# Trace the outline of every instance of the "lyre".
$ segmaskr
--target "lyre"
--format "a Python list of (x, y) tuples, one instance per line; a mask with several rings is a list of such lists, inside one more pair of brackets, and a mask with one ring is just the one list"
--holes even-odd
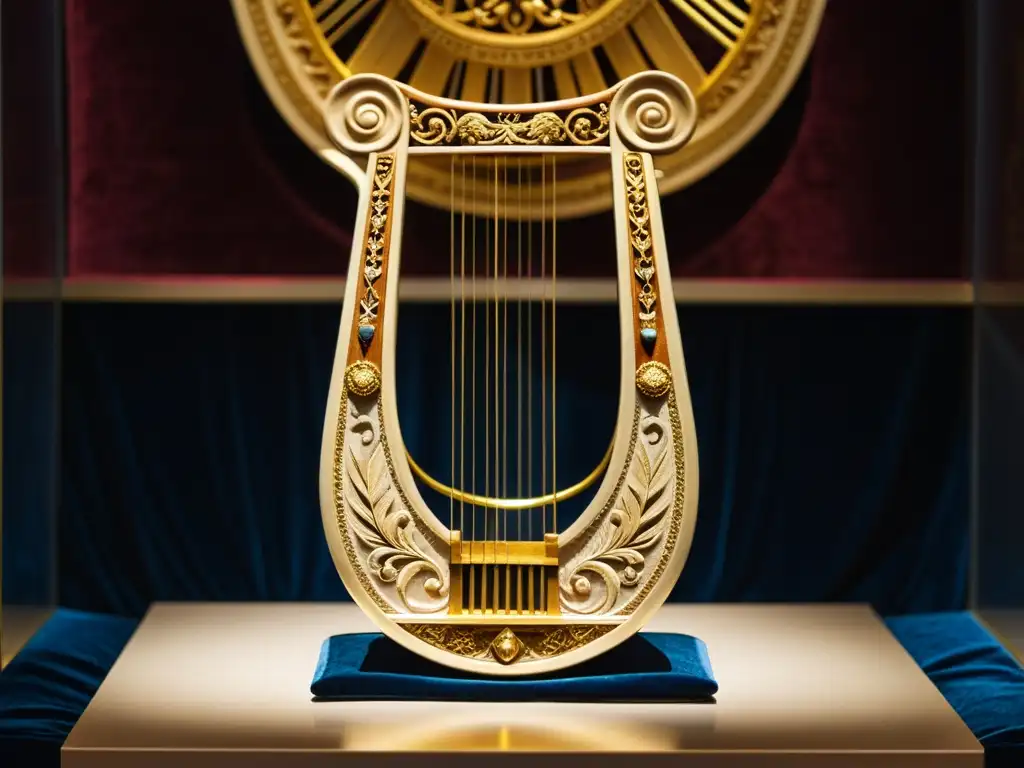
[[(679, 150), (691, 138), (696, 122), (696, 103), (685, 83), (664, 72), (646, 72), (592, 96), (545, 104), (497, 106), (436, 99), (380, 76), (360, 75), (341, 82), (326, 99), (325, 122), (337, 149), (366, 171), (356, 174), (360, 197), (323, 436), (320, 488), (323, 523), (334, 561), (349, 593), (387, 636), (428, 659), (466, 671), (492, 675), (531, 675), (564, 668), (603, 653), (637, 632), (667, 597), (687, 559), (697, 512), (697, 444), (652, 155)], [(433, 155), (535, 158), (581, 152), (608, 157), (612, 178), (621, 370), (614, 440), (601, 466), (607, 469), (586, 509), (564, 530), (546, 526), (538, 535), (511, 541), (496, 512), (492, 529), (486, 528), (489, 508), (518, 509), (550, 501), (555, 507), (567, 493), (556, 489), (542, 499), (485, 498), (432, 480), (406, 453), (396, 407), (396, 333), (405, 180), (411, 155)], [(485, 508), (483, 536), (450, 514), (448, 527), (426, 504), (413, 476), (417, 475), (464, 506)]]

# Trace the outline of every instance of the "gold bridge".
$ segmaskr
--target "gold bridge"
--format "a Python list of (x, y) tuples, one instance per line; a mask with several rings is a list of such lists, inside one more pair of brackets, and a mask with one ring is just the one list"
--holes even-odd
[(555, 616), (560, 615), (558, 577), (558, 535), (553, 533), (545, 534), (543, 541), (462, 541), (461, 531), (451, 531), (451, 583), (449, 614), (499, 617), (520, 616)]

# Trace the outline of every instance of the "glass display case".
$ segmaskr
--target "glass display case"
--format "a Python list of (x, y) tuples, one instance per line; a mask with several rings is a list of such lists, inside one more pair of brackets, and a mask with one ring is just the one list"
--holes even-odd
[[(4, 10), (17, 37), (6, 49), (5, 130), (6, 508), (9, 553), (21, 517), (44, 527), (24, 541), (47, 545), (46, 557), (7, 555), (8, 589), (19, 561), (42, 569), (35, 586), (75, 607), (141, 613), (151, 598), (203, 595), (188, 579), (165, 581), (151, 554), (174, 561), (181, 553), (161, 550), (161, 542), (183, 538), (167, 521), (205, 531), (210, 504), (240, 516), (267, 518), (282, 505), (305, 515), (314, 501), (314, 486), (269, 485), (245, 512), (221, 489), (219, 457), (244, 463), (233, 444), (216, 442), (197, 428), (209, 407), (221, 415), (231, 386), (242, 403), (258, 380), (274, 408), (262, 434), (245, 437), (267, 479), (313, 463), (319, 426), (311, 414), (322, 397), (355, 200), (350, 184), (306, 147), (279, 113), (247, 58), (230, 3), (206, 6), (200, 26), (191, 13), (142, 3), (100, 12), (86, 2), (45, 2)], [(882, 469), (895, 494), (915, 498), (908, 516), (944, 529), (936, 563), (959, 562), (968, 527), (970, 380), (949, 371), (969, 369), (972, 297), (964, 191), (968, 171), (969, 41), (963, 32), (968, 3), (956, 12), (928, 15), (927, 56), (905, 49), (897, 20), (872, 31), (886, 55), (867, 59), (850, 41), (865, 35), (869, 17), (836, 3), (823, 14), (813, 53), (765, 125), (727, 162), (664, 199), (675, 293), (683, 314), (684, 344), (694, 360), (698, 429), (708, 462), (701, 508), (709, 509), (694, 552), (699, 564), (680, 595), (704, 599), (811, 599), (813, 579), (767, 565), (756, 589), (713, 564), (734, 494), (751, 525), (785, 512), (825, 563), (839, 547), (819, 510), (832, 506), (831, 522), (857, 517), (856, 505), (834, 508), (835, 487), (859, 487), (859, 463), (885, 443), (890, 418), (910, 424), (897, 449), (914, 458), (898, 475)], [(436, 251), (449, 225), (444, 212), (419, 203), (408, 210), (402, 293), (410, 330), (398, 339), (413, 366), (427, 366), (434, 340), (446, 332), (448, 254)], [(721, 438), (740, 409), (767, 418), (764, 399), (773, 397), (784, 415), (785, 468), (774, 472), (773, 493), (745, 496), (750, 480), (733, 489), (726, 466), (751, 479), (769, 471), (760, 458)], [(565, 252), (563, 286), (575, 296), (563, 323), (614, 324), (612, 264), (584, 247)], [(920, 601), (884, 595), (867, 580), (843, 580), (863, 567), (856, 552), (844, 552), (826, 595), (873, 600), (885, 611), (952, 607), (966, 600), (966, 584), (945, 563), (920, 579), (942, 586)], [(402, 395), (417, 456), (435, 425), (422, 403), (421, 368)], [(189, 56), (132, 46), (123, 30), (148, 28), (191, 41)], [(583, 243), (602, 223), (597, 213), (560, 223), (562, 242)], [(273, 370), (307, 370), (308, 390), (259, 369), (263, 353), (280, 360)], [(566, 401), (563, 414), (590, 407), (613, 413), (606, 392)], [(932, 389), (932, 398), (901, 406), (902, 377)], [(600, 438), (588, 430), (578, 446), (579, 462), (600, 460)], [(223, 585), (223, 594), (246, 595), (258, 579), (236, 576)], [(242, 409), (238, 424), (217, 422), (221, 441), (255, 423)], [(48, 405), (43, 420), (12, 399), (20, 392)], [(793, 377), (807, 347), (819, 350), (821, 364)], [(299, 594), (297, 585), (269, 580), (263, 596)], [(310, 542), (313, 573), (327, 567), (321, 542)], [(240, 367), (216, 380), (210, 362), (230, 359)], [(14, 469), (30, 450), (47, 452), (29, 463), (40, 475)], [(132, 571), (109, 581), (98, 572), (112, 562)], [(744, 420), (751, 441), (774, 424)], [(285, 456), (285, 422), (302, 427)], [(865, 490), (862, 503), (884, 517), (884, 505)], [(930, 418), (941, 401), (953, 410), (949, 421)], [(146, 585), (110, 595), (102, 584)], [(716, 381), (743, 382), (725, 398)], [(904, 562), (889, 577), (917, 578)], [(899, 7), (904, 22), (921, 23), (909, 7)], [(204, 537), (189, 535), (190, 546), (205, 552)], [(839, 439), (859, 427), (864, 441)], [(256, 568), (251, 551), (237, 553)]]
[(979, 51), (978, 77), (979, 105), (976, 148), (974, 212), (975, 358), (974, 499), (972, 604), (991, 628), (1000, 634), (1019, 656), (1024, 646), (1024, 565), (1017, 545), (1024, 535), (1024, 453), (1019, 442), (1024, 431), (1024, 219), (1021, 215), (1024, 198), (1024, 12), (1018, 4), (981, 4), (985, 10), (979, 16), (979, 31), (989, 43)]
[[(308, 573), (331, 571), (322, 540), (314, 536), (315, 484), (298, 482), (315, 462), (329, 355), (355, 200), (350, 184), (306, 147), (275, 108), (246, 54), (230, 3), (204, 6), (201, 26), (182, 9), (140, 3), (101, 12), (85, 1), (45, 2), (5, 7), (4, 172), (5, 605), (59, 603), (75, 608), (139, 616), (155, 598), (344, 596), (321, 578), (312, 591), (299, 573), (280, 563), (273, 578), (257, 548), (228, 533), (235, 519), (251, 518), (254, 541), (273, 534), (277, 509), (299, 520)], [(973, 301), (985, 295), (970, 266), (964, 192), (970, 161), (968, 2), (927, 18), (929, 55), (908, 51), (895, 21), (872, 30), (885, 54), (867, 61), (856, 46), (870, 17), (837, 2), (823, 14), (812, 53), (767, 123), (726, 163), (663, 199), (674, 282), (692, 375), (703, 462), (702, 522), (677, 598), (706, 600), (867, 600), (886, 613), (966, 605), (971, 388), (969, 370)], [(411, 449), (426, 458), (438, 415), (423, 406), (431, 360), (447, 329), (448, 254), (438, 252), (449, 218), (433, 205), (409, 205), (402, 285), (404, 330), (397, 341), (411, 369), (400, 394)], [(574, 295), (561, 327), (613, 327), (612, 263), (587, 246), (566, 251), (560, 283)], [(926, 572), (835, 536), (866, 510), (905, 521), (907, 552), (932, 535), (934, 555)], [(757, 529), (781, 515), (798, 531), (825, 581), (772, 565), (772, 550), (735, 537), (741, 526)], [(245, 564), (211, 591), (183, 574), (179, 560), (203, 562), (226, 546)], [(564, 418), (614, 413), (613, 396), (593, 381), (586, 395), (566, 398)], [(599, 417), (569, 447), (565, 471), (600, 459)], [(138, 47), (122, 31), (147, 28), (190, 41), (190, 54)], [(560, 241), (585, 244), (602, 223), (599, 212), (560, 222)], [(756, 579), (719, 565), (724, 540), (758, 565)], [(752, 449), (773, 433), (785, 464), (769, 468), (767, 453)], [(881, 456), (873, 476), (885, 494), (862, 485), (865, 456)], [(908, 385), (930, 393), (907, 404), (902, 393)], [(916, 584), (900, 592), (879, 588), (886, 580)], [(911, 7), (899, 6), (904, 22), (920, 23)], [(286, 372), (302, 370), (302, 387)]]
[[(356, 202), (353, 185), (306, 146), (257, 70), (231, 2), (95, 3), (90, 0), (37, 0), (3, 4), (2, 491), (0, 637), (5, 667), (47, 620), (63, 622), (44, 641), (98, 663), (91, 695), (155, 602), (187, 604), (158, 613), (169, 627), (195, 607), (213, 638), (223, 604), (242, 617), (247, 604), (348, 602), (323, 535), (316, 474)], [(1024, 650), (1024, 449), (1024, 63), (1024, 5), (1018, 3), (835, 1), (824, 8), (810, 49), (772, 113), (736, 152), (661, 200), (700, 454), (700, 509), (689, 560), (669, 602), (751, 604), (827, 603), (841, 620), (845, 603), (865, 604), (857, 621), (914, 655), (906, 622), (937, 615), (976, 618), (1014, 654)], [(409, 452), (436, 476), (447, 464), (433, 436), (447, 428), (447, 358), (450, 338), (449, 213), (422, 199), (407, 205), (400, 302), (398, 409)], [(615, 383), (603, 385), (604, 335), (617, 333), (614, 263), (603, 255), (606, 210), (559, 221), (567, 302), (558, 309), (568, 383), (558, 402), (560, 418), (580, 426), (562, 444), (562, 473), (580, 478), (600, 462), (616, 414)], [(295, 53), (309, 50), (287, 32), (297, 6), (332, 19), (342, 4), (253, 0), (233, 5), (272, 9), (284, 25), (268, 39)], [(711, 6), (728, 15), (825, 6), (820, 0), (678, 1), (675, 9)], [(319, 622), (295, 633), (305, 642), (331, 625), (330, 610), (291, 606)], [(246, 727), (277, 728), (265, 700)], [(163, 692), (180, 704), (192, 694), (184, 682)], [(315, 746), (338, 741), (328, 717)], [(189, 638), (179, 634), (175, 651), (186, 664)], [(308, 725), (305, 699), (289, 711)], [(161, 648), (159, 621), (145, 636)], [(921, 665), (903, 669), (912, 688)], [(892, 642), (893, 665), (908, 661)]]

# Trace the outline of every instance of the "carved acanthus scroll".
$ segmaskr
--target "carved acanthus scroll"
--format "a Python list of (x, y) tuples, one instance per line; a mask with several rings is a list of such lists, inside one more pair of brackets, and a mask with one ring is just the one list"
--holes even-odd
[(344, 498), (347, 509), (344, 520), (358, 546), (350, 552), (373, 577), (374, 585), (385, 592), (393, 587), (402, 608), (412, 613), (431, 613), (443, 610), (447, 605), (449, 590), (449, 572), (443, 559), (431, 548), (417, 524), (397, 486), (387, 444), (380, 438), (380, 426), (375, 416), (380, 404), (374, 401), (369, 413), (362, 412), (360, 404), (354, 401), (350, 403), (348, 432), (352, 435), (346, 457), (347, 470)]
[[(620, 604), (623, 590), (639, 586), (645, 571), (648, 553), (657, 547), (664, 537), (674, 500), (673, 486), (675, 466), (669, 425), (658, 415), (649, 414), (640, 421), (640, 438), (635, 441), (625, 480), (617, 501), (592, 537), (561, 571), (561, 588), (569, 609), (582, 614), (604, 614), (612, 612)], [(601, 589), (595, 589), (595, 576)]]

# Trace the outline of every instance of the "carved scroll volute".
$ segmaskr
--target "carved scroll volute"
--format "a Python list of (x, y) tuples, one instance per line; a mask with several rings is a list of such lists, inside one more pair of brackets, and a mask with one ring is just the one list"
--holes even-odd
[(339, 83), (328, 95), (324, 104), (324, 120), (328, 135), (341, 151), (350, 157), (363, 157), (392, 148), (404, 137), (408, 137), (409, 107), (406, 97), (392, 81), (379, 75), (357, 75)]
[(663, 154), (675, 152), (688, 142), (696, 129), (698, 113), (697, 102), (691, 90), (678, 78), (666, 72), (651, 71), (639, 74), (625, 80), (617, 90), (611, 109), (614, 119), (614, 133), (625, 148), (640, 152)]

